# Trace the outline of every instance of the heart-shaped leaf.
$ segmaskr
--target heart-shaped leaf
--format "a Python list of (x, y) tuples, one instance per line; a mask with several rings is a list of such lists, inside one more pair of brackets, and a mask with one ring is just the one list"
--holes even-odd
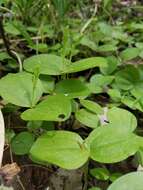
[(21, 118), (25, 120), (39, 120), (56, 121), (64, 121), (70, 117), (71, 111), (71, 101), (66, 96), (62, 95), (56, 95), (52, 96), (48, 96), (47, 99), (38, 104), (36, 107), (25, 111), (25, 112), (22, 113)]
[(29, 153), (31, 147), (34, 142), (34, 138), (33, 134), (32, 134), (28, 132), (22, 132), (20, 133), (13, 138), (11, 144), (12, 151), (17, 155), (24, 155)]
[(20, 106), (27, 107), (31, 107), (35, 105), (41, 96), (43, 92), (43, 89), (41, 83), (39, 79), (38, 78), (34, 88), (34, 75), (24, 72), (20, 72), (22, 73), (13, 74), (9, 74), (4, 77), (1, 79), (0, 80), (0, 95), (2, 96), (4, 100), (8, 101), (10, 103)]
[(38, 68), (40, 73), (40, 74), (53, 75), (61, 75), (63, 72), (64, 68), (69, 61), (66, 59), (62, 59), (62, 57), (50, 54), (38, 54), (40, 55), (35, 55), (29, 58), (25, 59), (24, 63), (23, 65), (25, 70), (30, 72), (34, 72), (34, 70)]
[(120, 128), (125, 131), (130, 132), (134, 131), (137, 126), (137, 121), (135, 116), (130, 112), (124, 109), (119, 108), (115, 107), (111, 108), (107, 113), (107, 117), (110, 124), (111, 125), (114, 127), (119, 128)]
[(139, 148), (139, 143), (138, 138), (135, 134), (131, 133), (128, 133), (124, 131), (119, 128), (114, 128), (109, 125), (107, 126), (100, 127), (91, 132), (89, 136), (86, 140), (87, 145), (90, 147), (90, 154), (92, 159), (103, 163), (115, 163), (123, 160), (136, 153)]
[(139, 172), (132, 172), (125, 175), (119, 178), (109, 186), (108, 190), (142, 190), (143, 188), (143, 172), (141, 171), (137, 171)]
[(88, 111), (89, 110), (83, 109), (81, 109), (77, 111), (75, 115), (77, 120), (79, 121), (86, 126), (93, 128), (94, 128), (98, 127), (99, 121), (99, 119), (97, 115), (93, 113)]
[(83, 143), (84, 142), (81, 137), (77, 134), (72, 132), (64, 131), (52, 131), (46, 133), (37, 139), (37, 140), (34, 144), (31, 149), (30, 154), (31, 159), (37, 162), (40, 162), (44, 164), (51, 163), (59, 166), (66, 169), (74, 169), (78, 168), (84, 164), (88, 159), (89, 155), (89, 151), (85, 146)]
[(123, 90), (129, 90), (133, 88), (136, 84), (137, 83), (139, 82), (140, 78), (140, 74), (138, 69), (131, 65), (130, 65), (126, 66), (126, 67), (115, 74), (115, 83), (117, 87)]

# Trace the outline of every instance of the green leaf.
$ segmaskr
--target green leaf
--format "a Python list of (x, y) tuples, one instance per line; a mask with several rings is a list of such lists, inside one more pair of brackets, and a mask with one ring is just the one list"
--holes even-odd
[(89, 58), (83, 59), (82, 60), (71, 63), (64, 72), (65, 73), (73, 73), (77, 72), (82, 71), (96, 67), (107, 67), (107, 62), (105, 58), (99, 57), (93, 57)]
[(66, 169), (74, 169), (78, 168), (84, 164), (88, 159), (89, 155), (89, 151), (85, 146), (83, 143), (84, 142), (81, 137), (77, 134), (72, 132), (64, 131), (52, 131), (46, 133), (37, 139), (37, 140), (32, 147), (30, 151), (30, 156), (32, 160), (45, 164), (49, 163), (54, 164)]
[(106, 74), (104, 75), (108, 75), (111, 74), (114, 70), (115, 72), (116, 67), (117, 69), (118, 62), (119, 62), (115, 56), (110, 56), (108, 57), (107, 58), (107, 62), (108, 66), (106, 67), (101, 67), (100, 69), (101, 73)]
[(140, 103), (141, 102), (137, 101), (138, 100), (132, 97), (126, 96), (122, 98), (121, 101), (121, 102), (130, 108), (134, 110), (136, 110), (136, 109), (141, 111), (142, 112), (143, 112), (143, 108)]
[(11, 57), (5, 52), (0, 52), (0, 61), (3, 61), (7, 59), (12, 59), (12, 57)]
[(111, 108), (107, 113), (107, 117), (110, 124), (111, 125), (114, 127), (119, 128), (120, 128), (124, 131), (130, 132), (134, 131), (137, 126), (137, 121), (135, 116), (130, 112), (124, 109), (119, 108), (115, 107)]
[(57, 121), (64, 121), (70, 117), (71, 111), (71, 103), (70, 99), (63, 95), (57, 95), (51, 96), (49, 95), (46, 100), (45, 100), (38, 104), (35, 108), (27, 110), (26, 111), (22, 113), (21, 118), (25, 120), (38, 120)]
[(103, 163), (115, 163), (123, 160), (136, 153), (139, 148), (139, 146), (138, 137), (134, 134), (125, 132), (125, 131), (115, 127), (115, 128), (109, 125), (107, 126), (103, 126), (96, 129), (92, 132), (91, 132), (89, 136), (86, 140), (87, 145), (90, 147), (90, 155), (93, 160)]
[(101, 106), (95, 102), (88, 100), (82, 100), (81, 98), (80, 102), (82, 106), (83, 106), (90, 111), (96, 114), (102, 114), (103, 112), (103, 110)]
[(142, 148), (141, 146), (136, 154), (137, 161), (139, 165), (141, 165), (142, 168), (143, 166), (143, 145)]
[(117, 86), (119, 88), (123, 90), (129, 90), (133, 88), (140, 79), (140, 77), (139, 70), (133, 66), (131, 65), (130, 65), (126, 66), (126, 67), (115, 74), (115, 83)]
[(137, 57), (138, 55), (139, 57), (140, 52), (138, 48), (132, 47), (134, 48), (128, 48), (121, 52), (120, 57), (121, 55), (121, 57), (124, 61), (128, 61)]
[(104, 9), (105, 8), (107, 8), (111, 3), (112, 5), (113, 0), (103, 0)]
[(108, 180), (110, 176), (110, 175), (109, 171), (105, 168), (95, 168), (90, 170), (90, 174), (94, 177), (99, 180)]
[(111, 44), (106, 44), (104, 45), (100, 45), (97, 49), (98, 52), (113, 52), (117, 50), (117, 47), (115, 45)]
[(20, 35), (20, 31), (16, 28), (12, 22), (7, 22), (4, 27), (4, 28), (6, 32), (6, 33), (14, 35)]
[(103, 92), (106, 87), (110, 84), (111, 84), (114, 78), (114, 76), (105, 76), (100, 74), (97, 74), (93, 75), (90, 79), (90, 81), (89, 86), (88, 86), (93, 93), (99, 93)]
[(38, 68), (40, 72), (40, 74), (51, 75), (61, 75), (63, 72), (63, 70), (68, 61), (67, 59), (63, 59), (59, 56), (54, 55), (50, 54), (38, 54), (40, 55), (35, 55), (29, 58), (25, 59), (24, 63), (23, 65), (25, 70), (30, 72), (34, 72), (34, 70)]
[(54, 80), (51, 76), (45, 75), (40, 75), (40, 77), (39, 78), (42, 84), (44, 93), (52, 93), (54, 89), (55, 85), (55, 81)]
[(85, 59), (71, 63), (66, 59), (62, 59), (64, 58), (55, 55), (49, 54), (39, 54), (41, 55), (36, 55), (29, 58), (24, 61), (24, 68), (25, 70), (30, 72), (34, 72), (34, 70), (38, 68), (40, 72), (40, 74), (55, 75), (59, 75), (69, 73), (73, 73), (85, 70), (96, 67), (106, 67), (107, 65), (107, 60), (101, 57), (94, 57)]
[(36, 85), (34, 89), (34, 75), (24, 72), (20, 72), (22, 73), (13, 74), (9, 74), (4, 77), (1, 79), (0, 80), (0, 94), (4, 100), (8, 101), (8, 102), (19, 106), (26, 107), (30, 107), (36, 104), (41, 96), (43, 92), (43, 89), (41, 83), (38, 79), (35, 85)]
[(22, 132), (20, 133), (13, 138), (11, 144), (12, 151), (17, 155), (24, 155), (29, 153), (31, 147), (34, 142), (34, 137), (31, 133), (27, 132)]
[(94, 128), (98, 127), (99, 121), (99, 119), (97, 115), (93, 113), (88, 111), (89, 110), (83, 109), (81, 109), (77, 111), (75, 115), (77, 120), (86, 126), (91, 127), (89, 128)]
[(116, 102), (120, 102), (122, 97), (121, 98), (121, 94), (119, 90), (117, 89), (109, 89), (108, 92), (107, 92), (111, 99)]
[(59, 94), (63, 94), (71, 98), (75, 98), (88, 96), (90, 93), (89, 89), (87, 89), (89, 88), (85, 85), (86, 84), (78, 79), (66, 79), (68, 80), (63, 80), (56, 84), (55, 91), (55, 93)]
[(64, 17), (65, 14), (69, 6), (69, 2), (66, 0), (52, 0), (53, 3), (58, 12), (58, 13), (61, 18)]
[(83, 36), (83, 37), (80, 42), (81, 45), (86, 46), (94, 51), (96, 51), (97, 47), (96, 43), (92, 40), (90, 40), (87, 36)]
[(119, 178), (113, 183), (109, 186), (108, 190), (142, 190), (143, 188), (143, 172), (139, 172), (139, 171), (137, 172), (132, 172), (125, 175)]

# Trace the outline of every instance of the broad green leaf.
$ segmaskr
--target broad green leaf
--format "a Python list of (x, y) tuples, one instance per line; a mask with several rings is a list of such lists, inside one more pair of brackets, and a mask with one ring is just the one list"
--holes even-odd
[(52, 131), (44, 134), (40, 137), (37, 140), (32, 147), (30, 151), (30, 156), (32, 160), (43, 163), (43, 164), (47, 164), (49, 163), (54, 164), (66, 169), (74, 169), (78, 168), (84, 164), (88, 159), (89, 155), (89, 150), (85, 147), (84, 142), (81, 137), (77, 134), (73, 132), (63, 131)]
[(100, 30), (100, 32), (104, 34), (104, 36), (111, 36), (112, 32), (113, 29), (111, 25), (110, 25), (106, 22), (100, 22), (99, 21), (98, 26)]
[(96, 43), (92, 40), (87, 37), (88, 36), (83, 36), (83, 37), (80, 42), (81, 45), (86, 46), (91, 49), (95, 51), (96, 51), (97, 47)]
[(100, 52), (113, 52), (117, 50), (117, 47), (115, 45), (111, 44), (104, 44), (106, 45), (102, 45), (97, 48), (97, 51)]
[(46, 100), (45, 100), (38, 104), (35, 108), (27, 110), (26, 111), (22, 113), (21, 118), (25, 120), (39, 120), (56, 121), (64, 121), (70, 117), (71, 111), (71, 101), (66, 96), (62, 95), (55, 95), (51, 96), (49, 95)]
[(119, 62), (115, 56), (110, 56), (106, 58), (107, 60), (107, 62), (108, 66), (106, 67), (101, 67), (100, 69), (101, 73), (106, 74), (104, 75), (108, 75), (111, 74), (114, 70), (115, 72), (116, 67), (117, 69), (118, 62)]
[(120, 102), (121, 100), (121, 94), (119, 90), (117, 89), (109, 89), (107, 92), (111, 99), (116, 102)]
[(123, 90), (129, 90), (133, 88), (140, 79), (140, 77), (139, 70), (133, 66), (131, 65), (127, 65), (129, 66), (125, 66), (127, 67), (121, 70), (115, 74), (115, 83), (117, 86), (119, 88)]
[(65, 73), (73, 73), (77, 72), (82, 71), (96, 67), (107, 67), (107, 62), (105, 58), (99, 57), (92, 57), (90, 58), (86, 58), (79, 61), (74, 62), (70, 64), (64, 72)]
[(55, 85), (55, 81), (54, 80), (51, 76), (45, 75), (40, 75), (39, 78), (42, 84), (44, 93), (52, 93), (54, 89)]
[(49, 54), (39, 54), (41, 55), (36, 55), (29, 58), (24, 61), (24, 68), (25, 70), (30, 72), (34, 72), (34, 70), (38, 68), (40, 72), (40, 74), (55, 75), (59, 75), (69, 73), (73, 73), (85, 70), (96, 67), (106, 67), (107, 65), (107, 60), (101, 57), (94, 57), (83, 59), (82, 60), (71, 63), (66, 59), (62, 59), (64, 58), (55, 55)]
[(34, 72), (34, 70), (38, 68), (40, 72), (40, 74), (51, 75), (61, 75), (63, 72), (63, 70), (66, 65), (69, 61), (66, 59), (62, 59), (62, 57), (50, 54), (38, 54), (40, 55), (35, 55), (29, 58), (25, 59), (24, 64), (24, 66), (23, 64), (25, 70), (30, 72)]
[(141, 83), (139, 84), (138, 84), (131, 90), (131, 94), (136, 98), (139, 100), (140, 99), (143, 97), (143, 84)]
[(124, 61), (128, 61), (137, 57), (138, 55), (139, 57), (140, 52), (138, 48), (132, 47), (133, 48), (128, 48), (122, 51), (120, 55), (121, 57)]
[(20, 35), (20, 31), (16, 28), (12, 22), (7, 22), (4, 27), (6, 32), (6, 33), (14, 35)]
[(13, 138), (11, 144), (12, 151), (17, 155), (21, 155), (28, 154), (32, 145), (34, 142), (34, 138), (33, 134), (32, 134), (28, 132), (22, 132), (20, 133)]
[(110, 84), (111, 84), (114, 78), (114, 76), (105, 76), (101, 74), (97, 74), (93, 75), (90, 79), (90, 82), (88, 86), (90, 88), (91, 92), (95, 93), (99, 93), (104, 92), (105, 89), (106, 91), (106, 87)]
[(108, 180), (110, 176), (110, 175), (109, 171), (105, 168), (95, 168), (90, 170), (90, 174), (94, 177), (99, 180)]
[(120, 128), (124, 131), (130, 132), (134, 131), (137, 126), (137, 121), (135, 116), (130, 112), (124, 109), (116, 107), (114, 107), (110, 109), (109, 110), (107, 113), (107, 117), (109, 122), (113, 127)]
[(139, 172), (132, 172), (125, 175), (119, 178), (109, 186), (108, 190), (142, 190), (143, 188), (143, 172), (141, 171), (137, 171)]
[(88, 88), (85, 84), (85, 83), (81, 81), (78, 79), (66, 79), (68, 80), (63, 80), (56, 84), (55, 91), (55, 93), (60, 94), (64, 94), (64, 95), (69, 97), (72, 98), (84, 97), (89, 95), (90, 93), (89, 89)]
[(139, 101), (136, 99), (132, 97), (131, 97), (126, 96), (122, 98), (121, 101), (121, 102), (130, 108), (134, 110), (136, 110), (136, 109), (141, 111), (142, 112), (143, 111), (143, 107), (141, 106), (140, 101)]
[(83, 106), (88, 110), (96, 114), (102, 114), (103, 112), (103, 110), (101, 106), (95, 102), (88, 100), (82, 100), (81, 98), (80, 102), (82, 106)]
[(6, 59), (12, 59), (12, 57), (11, 57), (5, 52), (0, 52), (0, 61), (2, 61)]
[(97, 115), (93, 113), (88, 111), (89, 110), (83, 109), (81, 109), (77, 111), (75, 115), (77, 120), (86, 126), (91, 127), (89, 128), (94, 128), (98, 127), (99, 123), (99, 119)]
[(109, 123), (109, 125), (103, 126), (96, 129), (92, 132), (91, 132), (89, 136), (86, 140), (87, 145), (90, 147), (90, 155), (93, 160), (103, 163), (115, 163), (123, 160), (136, 153), (139, 148), (139, 145), (138, 138), (135, 134), (127, 132), (118, 128), (111, 127)]
[(5, 100), (10, 103), (20, 106), (25, 107), (30, 107), (36, 104), (41, 96), (43, 92), (43, 89), (40, 81), (38, 78), (34, 88), (34, 75), (24, 72), (20, 72), (22, 73), (13, 74), (9, 74), (4, 77), (0, 79), (0, 94), (4, 100)]

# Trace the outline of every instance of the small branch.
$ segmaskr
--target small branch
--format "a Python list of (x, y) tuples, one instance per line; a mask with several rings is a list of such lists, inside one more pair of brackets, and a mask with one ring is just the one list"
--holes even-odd
[[(48, 37), (48, 35), (43, 35), (42, 37), (40, 36), (36, 36), (30, 38), (34, 41), (38, 40), (42, 40)], [(27, 40), (25, 39), (13, 39), (8, 41), (11, 43), (16, 43), (16, 44), (21, 42), (25, 42)], [(0, 44), (3, 44), (3, 40), (1, 38), (0, 40)]]
[(98, 8), (97, 4), (95, 2), (95, 6), (94, 11), (90, 19), (85, 23), (80, 32), (80, 34), (83, 34), (84, 32), (93, 20), (97, 12), (97, 8)]
[(19, 72), (22, 72), (23, 70), (22, 61), (18, 53), (12, 50), (11, 52), (15, 55), (19, 64)]

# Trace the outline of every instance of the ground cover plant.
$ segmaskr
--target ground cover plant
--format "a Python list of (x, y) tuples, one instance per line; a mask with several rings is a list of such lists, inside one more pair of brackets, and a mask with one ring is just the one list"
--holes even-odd
[(142, 128), (143, 96), (143, 68), (142, 64), (143, 52), (143, 41), (142, 37), (143, 29), (142, 13), (143, 5), (141, 1), (114, 1), (110, 0), (96, 1), (81, 0), (76, 2), (63, 0), (47, 0), (41, 1), (29, 0), (2, 0), (0, 4), (0, 80), (0, 107), (3, 114), (0, 114), (1, 135), (4, 127), (3, 117), (5, 121), (5, 144), (1, 138), (1, 144), (3, 155), (3, 163), (0, 170), (1, 180), (1, 190), (8, 187), (16, 189), (45, 190), (43, 189), (56, 190), (143, 190), (143, 174), (142, 170), (143, 160), (143, 132)]

